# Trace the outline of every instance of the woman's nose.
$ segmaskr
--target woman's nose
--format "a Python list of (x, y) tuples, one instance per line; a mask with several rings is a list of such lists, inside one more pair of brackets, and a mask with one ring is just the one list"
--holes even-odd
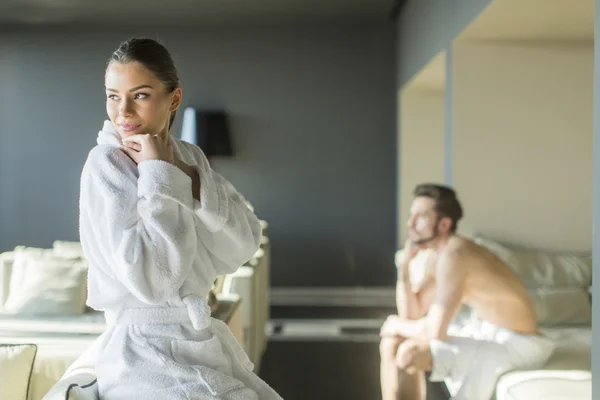
[(132, 114), (133, 113), (132, 108), (132, 103), (126, 100), (122, 100), (119, 106), (119, 113), (124, 116), (128, 116)]

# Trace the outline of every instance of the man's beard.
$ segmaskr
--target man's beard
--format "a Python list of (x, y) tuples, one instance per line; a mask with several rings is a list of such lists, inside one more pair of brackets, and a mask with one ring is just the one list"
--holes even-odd
[(438, 221), (437, 220), (432, 233), (431, 237), (420, 239), (412, 242), (416, 245), (417, 245), (421, 246), (431, 242), (432, 241), (437, 238), (439, 234), (438, 227)]

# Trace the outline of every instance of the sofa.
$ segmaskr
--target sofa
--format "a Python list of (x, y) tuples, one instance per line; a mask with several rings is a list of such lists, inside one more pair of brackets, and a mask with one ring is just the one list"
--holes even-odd
[[(591, 360), (592, 335), (591, 330), (591, 294), (592, 258), (591, 253), (571, 253), (529, 248), (476, 235), (472, 238), (474, 242), (488, 249), (499, 257), (522, 279), (534, 301), (541, 333), (553, 339), (556, 349), (544, 367), (536, 370), (519, 370), (504, 374), (498, 381), (495, 394), (495, 400), (523, 400), (542, 399), (565, 400), (588, 400), (592, 399)], [(411, 264), (411, 279), (414, 289), (418, 286), (425, 273), (424, 264), (425, 254), (419, 254)], [(461, 327), (474, 317), (468, 307), (463, 307), (450, 329)], [(456, 394), (457, 388), (447, 381), (447, 388), (450, 396)], [(396, 253), (396, 261), (400, 258), (402, 249)]]
[[(19, 246), (12, 251), (0, 254), (0, 399), (29, 400), (78, 398), (76, 394), (77, 385), (84, 386), (92, 383), (94, 376), (92, 362), (94, 341), (106, 328), (105, 314), (87, 308), (85, 304), (87, 284), (87, 265), (79, 242), (55, 241), (51, 249), (43, 249)], [(224, 320), (242, 347), (252, 352), (252, 361), (258, 364), (266, 343), (265, 328), (268, 318), (268, 303), (268, 276), (268, 237), (263, 237), (261, 248), (240, 270), (250, 268), (256, 279), (248, 283), (240, 272), (220, 277), (214, 290), (217, 301), (212, 317)], [(247, 304), (252, 305), (252, 310), (243, 307)], [(251, 340), (244, 337), (252, 332)], [(251, 290), (243, 289), (249, 283)], [(263, 234), (267, 224), (263, 221)], [(252, 313), (250, 318), (244, 313)]]
[(503, 243), (479, 236), (473, 240), (493, 252), (513, 269), (525, 283), (535, 303), (541, 332), (554, 340), (556, 348), (553, 354), (544, 367), (538, 370), (509, 372), (500, 378), (496, 390), (496, 400), (514, 400), (537, 399), (592, 400), (591, 357), (592, 335), (591, 328), (592, 316), (591, 311), (592, 253), (571, 253), (527, 248), (513, 244)]
[(260, 369), (261, 360), (266, 348), (268, 338), (266, 333), (270, 317), (269, 289), (270, 285), (270, 243), (267, 228), (267, 223), (262, 221), (263, 233), (260, 247), (252, 259), (242, 266), (234, 273), (221, 277), (220, 282), (215, 289), (216, 293), (227, 295), (237, 295), (244, 299), (242, 306), (244, 341), (243, 346), (258, 373)]

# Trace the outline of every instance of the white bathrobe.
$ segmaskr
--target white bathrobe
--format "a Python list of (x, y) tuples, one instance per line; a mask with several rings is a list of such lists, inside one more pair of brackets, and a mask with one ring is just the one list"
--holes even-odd
[(144, 161), (137, 165), (118, 147), (121, 141), (109, 120), (98, 134), (97, 145), (90, 152), (82, 171), (80, 201), (80, 240), (89, 263), (88, 306), (105, 312), (108, 325), (107, 332), (101, 336), (96, 368), (100, 398), (104, 400), (138, 399), (153, 400), (187, 399), (261, 400), (282, 399), (279, 395), (251, 371), (254, 367), (225, 324), (211, 317), (206, 298), (217, 275), (231, 273), (252, 257), (258, 248), (261, 234), (260, 222), (233, 186), (210, 168), (207, 159), (198, 147), (170, 137), (176, 157), (197, 169), (200, 179), (200, 201), (193, 198), (191, 178), (172, 164), (157, 160)]

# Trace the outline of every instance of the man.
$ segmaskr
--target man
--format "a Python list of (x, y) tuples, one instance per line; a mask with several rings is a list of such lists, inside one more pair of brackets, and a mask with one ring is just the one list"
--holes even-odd
[[(457, 225), (462, 216), (462, 208), (453, 190), (442, 185), (424, 184), (416, 187), (408, 221), (409, 235), (398, 264), (397, 299), (398, 315), (389, 316), (381, 330), (381, 386), (384, 400), (425, 400), (425, 372), (431, 372), (430, 381), (448, 380), (459, 388), (454, 400), (488, 400), (493, 396), (497, 379), (505, 372), (516, 369), (541, 367), (555, 349), (551, 341), (538, 334), (537, 320), (534, 305), (524, 285), (508, 266), (489, 251), (456, 233)], [(478, 319), (470, 327), (471, 335), (452, 336), (447, 330), (463, 304), (469, 306)], [(409, 265), (420, 250), (427, 250), (426, 272), (418, 290), (412, 290)]]

